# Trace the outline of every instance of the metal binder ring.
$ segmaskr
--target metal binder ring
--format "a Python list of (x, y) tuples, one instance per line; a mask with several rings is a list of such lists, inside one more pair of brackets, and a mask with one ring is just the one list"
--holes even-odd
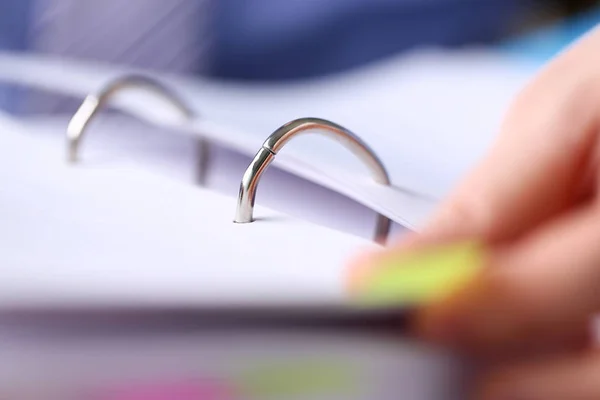
[[(327, 136), (337, 141), (345, 146), (369, 167), (375, 181), (384, 185), (390, 185), (390, 180), (387, 171), (372, 149), (357, 136), (343, 127), (327, 120), (316, 118), (301, 118), (285, 124), (268, 137), (245, 172), (240, 187), (234, 223), (249, 223), (253, 221), (253, 213), (257, 187), (261, 176), (274, 159), (276, 154), (294, 137), (302, 133), (316, 129), (322, 129)], [(375, 240), (384, 244), (391, 229), (391, 221), (383, 215), (378, 215)]]
[[(195, 117), (194, 112), (172, 91), (158, 81), (142, 75), (131, 74), (131, 75), (122, 76), (109, 82), (99, 92), (88, 95), (71, 119), (67, 128), (68, 154), (68, 161), (74, 163), (77, 161), (80, 144), (83, 136), (92, 119), (98, 112), (116, 93), (127, 88), (144, 87), (170, 102), (182, 115), (185, 119), (190, 120)], [(201, 157), (200, 174), (204, 174), (206, 169), (208, 149), (208, 144), (205, 139), (200, 139), (198, 151)], [(202, 184), (205, 176), (201, 175), (198, 179)]]

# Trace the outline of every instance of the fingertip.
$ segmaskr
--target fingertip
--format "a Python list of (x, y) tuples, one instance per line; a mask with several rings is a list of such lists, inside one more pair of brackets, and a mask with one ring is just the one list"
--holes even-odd
[(510, 286), (494, 273), (485, 271), (466, 287), (443, 300), (421, 309), (417, 314), (414, 321), (414, 331), (418, 337), (427, 341), (459, 349), (478, 356), (492, 356), (514, 349), (524, 338), (526, 323), (523, 323), (519, 307), (519, 300), (514, 298)]
[(361, 287), (367, 278), (373, 271), (377, 263), (373, 260), (379, 255), (372, 253), (361, 253), (351, 260), (348, 264), (345, 274), (345, 282), (344, 282), (347, 293), (353, 296), (357, 295), (360, 291)]
[(395, 254), (401, 253), (417, 245), (421, 240), (419, 235), (415, 233), (408, 233), (401, 238), (394, 240), (390, 246), (383, 248), (379, 248), (375, 250), (371, 248), (362, 250), (356, 253), (346, 264), (344, 279), (345, 291), (351, 295), (358, 295), (368, 279), (371, 276), (384, 264), (386, 259), (393, 258)]
[(413, 332), (420, 338), (426, 341), (451, 347), (455, 347), (462, 348), (466, 347), (465, 338), (469, 328), (469, 324), (470, 314), (469, 305), (478, 298), (481, 279), (477, 279), (464, 287), (442, 298), (437, 301), (419, 308), (415, 315), (413, 323)]

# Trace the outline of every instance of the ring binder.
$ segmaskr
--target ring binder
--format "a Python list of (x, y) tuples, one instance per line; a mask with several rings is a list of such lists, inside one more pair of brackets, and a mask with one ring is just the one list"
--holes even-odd
[[(97, 93), (93, 93), (87, 96), (70, 121), (67, 128), (68, 154), (68, 160), (71, 164), (77, 162), (80, 143), (84, 134), (92, 119), (100, 109), (104, 105), (117, 93), (122, 90), (133, 87), (144, 87), (152, 91), (167, 100), (177, 108), (185, 118), (189, 120), (194, 118), (195, 114), (192, 109), (187, 106), (184, 101), (180, 98), (172, 91), (158, 81), (142, 75), (131, 74), (119, 77), (109, 82), (101, 89)], [(208, 154), (208, 143), (205, 139), (200, 139), (198, 152), (204, 161), (201, 166), (201, 171), (204, 171), (206, 155)]]
[[(330, 121), (318, 118), (300, 118), (283, 125), (268, 137), (261, 148), (257, 153), (244, 174), (240, 186), (235, 218), (234, 223), (253, 223), (253, 213), (257, 187), (261, 176), (273, 161), (277, 153), (293, 138), (299, 134), (316, 129), (323, 129), (327, 136), (339, 142), (345, 146), (369, 167), (375, 181), (384, 185), (391, 185), (388, 173), (382, 163), (371, 148), (352, 132), (341, 126)], [(382, 215), (378, 215), (375, 237), (375, 241), (385, 244), (390, 231), (391, 225), (390, 219)]]

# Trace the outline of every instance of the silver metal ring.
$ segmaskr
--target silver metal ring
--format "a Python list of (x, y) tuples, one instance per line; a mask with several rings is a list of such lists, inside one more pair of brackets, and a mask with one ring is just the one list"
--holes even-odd
[(80, 144), (85, 131), (93, 118), (98, 112), (114, 95), (120, 91), (128, 88), (143, 87), (151, 91), (170, 102), (187, 120), (191, 119), (195, 116), (193, 111), (173, 92), (168, 88), (156, 80), (145, 76), (132, 74), (120, 77), (111, 81), (96, 93), (88, 95), (71, 119), (67, 127), (68, 161), (72, 163), (77, 162)]
[[(254, 205), (258, 183), (263, 173), (273, 161), (276, 155), (291, 139), (299, 134), (317, 129), (322, 130), (326, 135), (342, 144), (347, 148), (369, 167), (375, 181), (384, 185), (390, 185), (390, 180), (387, 171), (372, 149), (357, 136), (350, 131), (339, 125), (323, 119), (315, 118), (301, 118), (285, 124), (268, 137), (245, 172), (240, 187), (234, 223), (249, 223), (253, 221)], [(380, 243), (385, 243), (390, 232), (391, 222), (386, 216), (378, 215), (375, 240)]]

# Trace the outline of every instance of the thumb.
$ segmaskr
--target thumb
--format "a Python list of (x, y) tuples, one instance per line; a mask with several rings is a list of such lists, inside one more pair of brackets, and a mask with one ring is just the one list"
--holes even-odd
[(588, 189), (582, 179), (588, 166), (595, 137), (598, 131), (600, 111), (600, 76), (595, 72), (600, 64), (600, 54), (596, 51), (600, 43), (600, 29), (548, 66), (520, 95), (509, 112), (500, 132), (499, 138), (487, 156), (448, 199), (439, 207), (438, 211), (424, 228), (417, 242), (430, 242), (460, 239), (464, 237), (477, 237), (486, 241), (498, 241), (509, 240), (534, 227), (577, 201), (582, 189)]
[(487, 258), (488, 268), (465, 287), (443, 301), (423, 309), (417, 324), (422, 334), (436, 341), (467, 348), (483, 353), (503, 353), (533, 351), (537, 348), (577, 345), (588, 335), (590, 317), (600, 309), (600, 249), (597, 244), (600, 239), (600, 231), (597, 227), (600, 220), (600, 210), (598, 204), (593, 204), (562, 217), (516, 243), (490, 253)]

